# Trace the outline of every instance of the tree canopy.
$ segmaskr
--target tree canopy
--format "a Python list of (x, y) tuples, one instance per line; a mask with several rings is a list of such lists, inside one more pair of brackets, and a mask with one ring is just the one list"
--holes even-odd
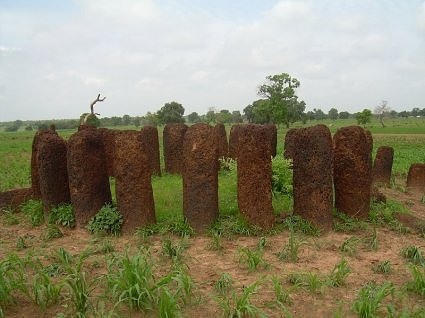
[(157, 113), (159, 121), (163, 124), (172, 123), (179, 123), (184, 122), (183, 113), (184, 115), (184, 110), (183, 106), (179, 103), (172, 101), (173, 102), (166, 103)]
[(356, 114), (356, 119), (358, 123), (364, 126), (371, 121), (372, 115), (372, 114), (371, 110), (367, 109), (364, 109), (363, 111)]

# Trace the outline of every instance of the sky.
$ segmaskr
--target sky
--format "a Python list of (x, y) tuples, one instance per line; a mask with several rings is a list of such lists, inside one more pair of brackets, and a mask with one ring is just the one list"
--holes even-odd
[(128, 115), (135, 116), (157, 111), (167, 102), (176, 101), (182, 104), (186, 115), (195, 111), (202, 115), (213, 107), (217, 109), (241, 110), (259, 97), (256, 91), (268, 75), (288, 73), (302, 82), (296, 93), (306, 103), (307, 109), (320, 108), (326, 112), (333, 107), (341, 111), (357, 112), (365, 108), (373, 109), (384, 100), (396, 111), (425, 108), (425, 0), (304, 0), (294, 1), (250, 0), (180, 0), (0, 0), (0, 121), (39, 119), (79, 118), (81, 113), (88, 112), (90, 103), (100, 93), (107, 98), (104, 102), (96, 104), (95, 109), (103, 117)]

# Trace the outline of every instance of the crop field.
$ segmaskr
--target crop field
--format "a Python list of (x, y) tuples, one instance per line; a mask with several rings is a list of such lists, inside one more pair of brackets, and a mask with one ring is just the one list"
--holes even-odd
[[(66, 206), (57, 211), (56, 218), (44, 216), (38, 201), (29, 201), (16, 211), (5, 209), (0, 212), (0, 317), (310, 317), (313, 312), (319, 317), (425, 317), (425, 199), (405, 192), (405, 180), (410, 164), (425, 161), (425, 121), (419, 117), (387, 122), (388, 127), (382, 128), (375, 121), (369, 126), (374, 138), (374, 154), (379, 146), (388, 145), (394, 147), (393, 181), (391, 187), (380, 189), (387, 197), (387, 203), (373, 203), (368, 220), (359, 221), (336, 212), (332, 231), (321, 231), (301, 218), (291, 215), (292, 206), (291, 173), (288, 163), (282, 156), (284, 136), (287, 130), (280, 126), (278, 132), (278, 155), (273, 161), (273, 169), (283, 188), (273, 193), (273, 206), (278, 222), (271, 230), (265, 231), (250, 226), (238, 215), (236, 165), (231, 162), (219, 172), (219, 201), (220, 217), (206, 233), (195, 233), (184, 221), (182, 213), (182, 178), (175, 174), (152, 178), (157, 224), (139, 230), (133, 235), (109, 235), (72, 227), (72, 207)], [(34, 132), (19, 131), (12, 133), (0, 132), (0, 191), (30, 185), (30, 169), (31, 145)], [(355, 124), (350, 120), (324, 121), (334, 133), (339, 127)], [(63, 137), (69, 137), (74, 131), (58, 131)], [(158, 133), (162, 145), (162, 127)], [(114, 193), (114, 179), (110, 185)]]

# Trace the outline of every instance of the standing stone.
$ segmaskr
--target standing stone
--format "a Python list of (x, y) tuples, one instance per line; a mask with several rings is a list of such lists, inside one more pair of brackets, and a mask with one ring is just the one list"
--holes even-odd
[(34, 198), (33, 194), (33, 190), (31, 186), (27, 188), (21, 188), (9, 190), (2, 192), (0, 192), (0, 209), (3, 208), (9, 208), (13, 210), (15, 210), (23, 203), (29, 200)]
[(55, 134), (45, 134), (40, 136), (38, 153), (37, 156), (39, 179), (41, 198), (45, 213), (50, 212), (50, 209), (62, 203), (70, 203), (70, 197), (67, 168), (67, 145), (65, 140)]
[(165, 125), (163, 133), (163, 144), (165, 167), (165, 171), (169, 173), (174, 173), (179, 174), (183, 173), (184, 166), (183, 159), (183, 142), (185, 133), (188, 127), (182, 123), (172, 123)]
[(373, 183), (380, 183), (390, 187), (392, 166), (393, 164), (394, 148), (387, 146), (383, 146), (378, 148), (375, 159), (372, 172), (373, 178)]
[(45, 129), (47, 130), (40, 130), (36, 132), (34, 136), (32, 145), (31, 164), (31, 176), (32, 190), (34, 198), (40, 198), (41, 193), (40, 190), (40, 184), (38, 168), (39, 165), (37, 159), (39, 147), (41, 136), (46, 135), (56, 135), (58, 134), (54, 131), (50, 130)]
[(350, 126), (339, 129), (334, 136), (334, 178), (335, 200), (335, 206), (339, 211), (358, 218), (367, 218), (370, 210), (372, 174), (372, 164), (371, 153), (373, 145), (373, 141), (371, 135), (361, 127), (357, 126)]
[(235, 160), (237, 159), (238, 144), (238, 140), (239, 128), (243, 125), (237, 124), (232, 126), (230, 131), (229, 138), (229, 157)]
[(284, 157), (287, 159), (293, 159), (294, 155), (293, 154), (295, 150), (296, 147), (295, 142), (295, 136), (298, 129), (293, 128), (288, 130), (285, 136), (284, 147)]
[(264, 126), (267, 128), (267, 132), (268, 132), (271, 145), (271, 156), (275, 157), (276, 156), (277, 140), (277, 128), (275, 124), (268, 124)]
[(101, 133), (96, 129), (84, 129), (72, 135), (68, 141), (68, 171), (69, 185), (71, 200), (74, 210), (76, 222), (78, 226), (85, 226), (94, 215), (106, 204), (111, 202), (111, 194), (105, 159), (103, 143)]
[(115, 152), (114, 169), (116, 181), (116, 196), (118, 209), (123, 217), (122, 231), (129, 234), (139, 227), (156, 222), (153, 194), (151, 182), (151, 172), (147, 154), (143, 149), (142, 132), (134, 131), (123, 131), (116, 135), (115, 142)]
[(212, 224), (218, 216), (218, 147), (215, 128), (203, 123), (198, 123), (188, 128), (185, 135), (183, 151), (185, 167), (183, 175), (183, 205), (184, 215), (191, 226), (196, 230), (203, 230)]
[(301, 216), (315, 224), (325, 228), (330, 228), (332, 224), (333, 192), (333, 147), (331, 134), (329, 128), (324, 125), (317, 125), (312, 127), (299, 129), (293, 134), (293, 141), (295, 145), (293, 149), (293, 182), (294, 204), (294, 213)]
[(144, 126), (142, 129), (143, 148), (148, 157), (148, 161), (151, 173), (154, 175), (161, 176), (160, 161), (159, 141), (157, 128), (153, 126)]
[(273, 226), (274, 222), (272, 199), (271, 179), (272, 175), (271, 158), (270, 156), (271, 150), (267, 128), (261, 125), (248, 124), (248, 125), (239, 126), (238, 131), (237, 171), (238, 199), (239, 210), (249, 223), (264, 228), (269, 228)]
[(410, 166), (407, 178), (407, 189), (409, 193), (423, 195), (425, 194), (425, 163), (415, 163)]
[(113, 169), (114, 165), (114, 157), (115, 149), (114, 151), (115, 143), (115, 135), (119, 133), (119, 131), (118, 130), (103, 128), (99, 128), (98, 130), (101, 134), (103, 142), (105, 157), (105, 161), (107, 172), (109, 177), (114, 177), (114, 173)]
[(225, 126), (222, 124), (217, 124), (214, 128), (216, 139), (217, 137), (218, 149), (218, 158), (227, 158), (229, 155), (229, 146), (226, 133)]

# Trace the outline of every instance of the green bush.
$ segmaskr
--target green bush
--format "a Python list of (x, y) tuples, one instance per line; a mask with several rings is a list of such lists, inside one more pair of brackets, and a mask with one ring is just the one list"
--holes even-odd
[(283, 155), (280, 154), (275, 156), (272, 160), (272, 189), (273, 193), (287, 194), (292, 196), (293, 192), (293, 187), (292, 182), (293, 184), (292, 175), (293, 175), (292, 168), (292, 161), (284, 158)]
[(109, 204), (102, 207), (99, 211), (90, 221), (87, 226), (87, 228), (92, 234), (109, 235), (119, 235), (121, 231), (121, 227), (123, 220), (121, 215), (116, 208)]
[(52, 209), (49, 218), (49, 223), (59, 225), (70, 228), (75, 226), (75, 218), (72, 205), (70, 204), (62, 204)]
[(30, 222), (33, 226), (37, 226), (43, 223), (44, 221), (44, 214), (42, 204), (43, 203), (39, 200), (31, 200), (33, 199), (26, 201), (21, 207), (22, 212), (26, 215)]

